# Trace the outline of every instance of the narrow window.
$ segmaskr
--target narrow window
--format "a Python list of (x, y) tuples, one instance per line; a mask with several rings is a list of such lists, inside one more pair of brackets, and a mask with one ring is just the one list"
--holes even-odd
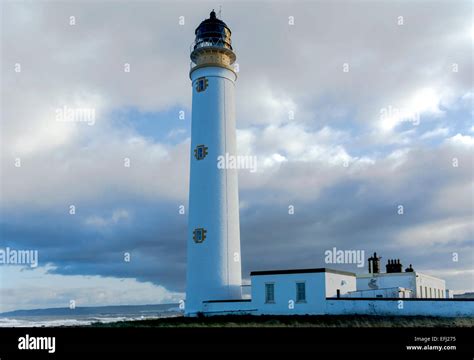
[(306, 293), (305, 282), (297, 282), (296, 285), (296, 301), (299, 302), (306, 302)]
[(419, 298), (423, 298), (423, 290), (422, 286), (419, 287), (419, 293), (420, 291), (419, 295)]
[(204, 145), (197, 145), (195, 149), (194, 150), (194, 155), (197, 160), (201, 160), (205, 158), (208, 153), (208, 147)]
[(265, 303), (273, 303), (275, 302), (274, 295), (274, 283), (266, 283), (265, 286)]
[(206, 234), (207, 232), (208, 231), (203, 228), (195, 228), (193, 232), (193, 239), (195, 243), (202, 243), (206, 238)]
[(208, 85), (208, 80), (204, 77), (202, 77), (196, 80), (196, 88), (197, 92), (201, 92), (205, 91)]

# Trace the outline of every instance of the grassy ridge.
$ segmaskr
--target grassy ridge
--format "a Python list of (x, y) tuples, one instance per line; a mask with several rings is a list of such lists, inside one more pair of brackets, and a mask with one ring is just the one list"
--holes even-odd
[(452, 318), (417, 316), (348, 316), (342, 315), (338, 316), (330, 315), (312, 316), (308, 315), (304, 316), (238, 316), (226, 315), (228, 316), (219, 316), (192, 318), (182, 317), (165, 318), (149, 320), (126, 321), (104, 324), (98, 322), (88, 326), (97, 327), (212, 327), (354, 327), (358, 328), (377, 327), (388, 327), (392, 328), (411, 327), (474, 327), (474, 318), (460, 317)]

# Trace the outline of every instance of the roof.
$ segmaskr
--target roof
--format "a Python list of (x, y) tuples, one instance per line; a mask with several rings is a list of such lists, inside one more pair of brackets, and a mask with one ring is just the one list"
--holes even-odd
[(395, 276), (416, 276), (417, 272), (399, 272), (397, 273), (368, 273), (356, 274), (357, 278), (370, 278), (374, 277)]
[(255, 271), (250, 272), (250, 276), (273, 275), (293, 274), (316, 273), (330, 273), (351, 276), (356, 276), (356, 274), (351, 272), (344, 271), (326, 268), (311, 268), (307, 269), (297, 269), (277, 270)]
[(198, 27), (196, 28), (195, 33), (197, 35), (199, 28), (208, 26), (209, 27), (213, 27), (217, 25), (223, 26), (229, 30), (230, 33), (231, 31), (230, 29), (225, 22), (217, 18), (214, 10), (212, 10), (212, 11), (209, 18), (202, 21)]

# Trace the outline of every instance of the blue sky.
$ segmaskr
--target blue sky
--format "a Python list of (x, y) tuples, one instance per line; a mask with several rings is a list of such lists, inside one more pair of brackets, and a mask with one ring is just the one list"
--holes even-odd
[[(258, 171), (239, 171), (243, 275), (247, 282), (250, 270), (324, 266), (324, 250), (331, 249), (376, 251), (385, 258), (400, 258), (404, 266), (446, 279), (448, 287), (460, 292), (473, 290), (473, 149), (474, 145), (472, 67), (473, 23), (471, 2), (412, 3), (403, 1), (375, 2), (251, 2), (223, 2), (222, 18), (231, 27), (240, 70), (236, 86), (238, 153), (257, 156)], [(196, 27), (217, 4), (201, 2), (106, 2), (70, 2), (2, 3), (4, 16), (2, 26), (2, 68), (0, 248), (29, 249), (39, 252), (39, 267), (0, 265), (0, 311), (27, 308), (66, 306), (74, 299), (78, 306), (159, 303), (184, 299), (186, 261), (185, 256), (191, 115), (191, 87), (189, 79), (189, 47)], [(55, 121), (55, 111), (64, 107), (96, 110), (95, 124)], [(368, 271), (352, 265), (336, 265), (348, 271)], [(397, 206), (404, 206), (404, 215), (397, 215)], [(124, 64), (130, 64), (131, 72), (124, 72)], [(295, 214), (289, 215), (288, 206), (294, 206)], [(419, 125), (409, 120), (419, 115)], [(349, 72), (342, 71), (345, 63), (349, 64)], [(13, 166), (19, 158), (22, 167)], [(294, 26), (287, 22), (293, 16)]]

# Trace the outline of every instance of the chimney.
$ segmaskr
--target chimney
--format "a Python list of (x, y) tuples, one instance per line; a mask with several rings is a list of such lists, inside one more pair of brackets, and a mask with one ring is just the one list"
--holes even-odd
[(403, 271), (402, 268), (403, 267), (400, 261), (400, 259), (389, 259), (386, 265), (386, 272), (389, 273), (400, 273)]

